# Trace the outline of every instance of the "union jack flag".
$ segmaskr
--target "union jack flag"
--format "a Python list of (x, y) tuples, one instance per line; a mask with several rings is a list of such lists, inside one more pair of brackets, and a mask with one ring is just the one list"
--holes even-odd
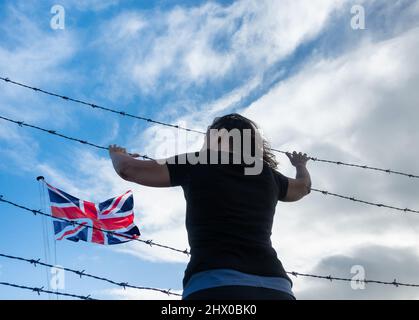
[(69, 194), (46, 183), (50, 200), (52, 216), (65, 219), (70, 221), (54, 220), (54, 230), (57, 241), (65, 239), (78, 242), (79, 240), (101, 244), (117, 244), (138, 238), (140, 234), (138, 227), (134, 224), (133, 201), (133, 196), (132, 191), (128, 191), (124, 194), (118, 197), (112, 198), (100, 203), (93, 203), (79, 199)]

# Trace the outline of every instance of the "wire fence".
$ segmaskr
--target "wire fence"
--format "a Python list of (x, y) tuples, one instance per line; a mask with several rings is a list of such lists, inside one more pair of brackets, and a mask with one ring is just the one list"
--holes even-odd
[[(123, 288), (124, 289), (129, 288), (136, 289), (157, 291), (168, 295), (179, 296), (183, 296), (180, 294), (171, 292), (171, 289), (166, 290), (150, 287), (132, 285), (127, 282), (118, 282), (108, 278), (99, 276), (85, 272), (85, 270), (77, 270), (61, 266), (53, 265), (40, 261), (40, 259), (31, 259), (0, 253), (0, 257), (13, 260), (25, 262), (35, 266), (39, 265), (59, 269), (76, 274), (81, 278), (86, 277), (109, 283)], [(292, 271), (287, 271), (288, 274), (295, 277), (303, 277), (319, 279), (331, 281), (331, 282), (336, 281), (358, 284), (367, 284), (390, 285), (396, 287), (402, 287), (419, 288), (419, 284), (397, 281), (396, 277), (393, 281), (386, 281), (362, 278), (358, 278), (338, 277), (330, 275), (322, 275), (303, 273)], [(5, 282), (0, 282), (1, 285), (6, 285), (22, 289), (27, 289), (39, 294), (42, 292), (86, 300), (95, 300), (90, 297), (90, 295), (85, 296), (55, 291), (47, 290), (42, 287), (40, 288), (18, 285)]]
[[(124, 111), (105, 107), (100, 105), (69, 97), (34, 87), (2, 77), (0, 77), (0, 80), (41, 93), (68, 101), (70, 101), (96, 109), (150, 123), (201, 134), (205, 134), (204, 131), (189, 128), (144, 117), (131, 114)], [(86, 277), (109, 283), (124, 288), (157, 291), (168, 295), (181, 296), (181, 294), (171, 292), (171, 289), (167, 290), (144, 286), (133, 285), (127, 282), (119, 282), (108, 278), (85, 272), (85, 270), (80, 270), (49, 264), (38, 259), (29, 259), (0, 253), (0, 257), (26, 262), (35, 266), (40, 265), (46, 267), (52, 267), (75, 274), (81, 277)], [(392, 281), (386, 281), (367, 279), (359, 279), (303, 273), (292, 271), (287, 271), (287, 274), (297, 277), (305, 277), (335, 281), (354, 282), (359, 283), (370, 284), (391, 285), (397, 287), (419, 287), (419, 284), (399, 282), (396, 278)], [(38, 126), (0, 116), (0, 119), (17, 124), (21, 127), (28, 127), (34, 129), (69, 140), (103, 150), (108, 150), (108, 148), (82, 139), (72, 137), (58, 132), (54, 130), (49, 130)], [(419, 175), (412, 174), (404, 172), (381, 168), (313, 157), (308, 157), (313, 161), (370, 170), (409, 177), (410, 178), (419, 178)], [(68, 222), (74, 225), (78, 225), (97, 230), (109, 234), (117, 235), (126, 237), (126, 235), (79, 223), (76, 221), (58, 217), (55, 217), (40, 210), (35, 210), (5, 199), (0, 195), (0, 201), (34, 214), (38, 214), (44, 216), (54, 219)], [(372, 202), (319, 189), (313, 188), (310, 190), (323, 194), (368, 205), (404, 212), (419, 213), (417, 210)], [(42, 287), (33, 287), (6, 282), (0, 282), (1, 285), (30, 290), (38, 294), (43, 293), (53, 294), (63, 296), (85, 300), (94, 300), (90, 295), (84, 296), (70, 293), (47, 290)], [(152, 240), (144, 240), (136, 238), (130, 240), (138, 241), (147, 245), (159, 247), (188, 255), (191, 253), (187, 250), (182, 250), (169, 246), (157, 243)], [(271, 148), (276, 152), (286, 154), (287, 152), (279, 149)], [(154, 159), (146, 155), (140, 155), (143, 159), (154, 160)]]
[(315, 188), (311, 188), (311, 190), (320, 193), (324, 195), (329, 195), (335, 197), (360, 203), (367, 205), (374, 206), (381, 208), (385, 208), (389, 209), (403, 212), (408, 213), (408, 212), (413, 213), (419, 213), (419, 211), (407, 208), (405, 208), (397, 207), (380, 203), (376, 203), (347, 196), (338, 194), (324, 190), (320, 190)]
[(105, 107), (100, 105), (73, 98), (55, 93), (38, 88), (27, 85), (19, 82), (14, 81), (4, 77), (0, 77), (0, 80), (25, 88), (33, 90), (33, 91), (41, 93), (68, 101), (71, 101), (85, 106), (92, 107), (90, 108), (109, 112), (118, 115), (132, 118), (150, 123), (152, 123), (164, 126), (196, 133), (203, 134), (204, 132), (180, 126), (181, 125), (176, 125), (155, 120), (151, 118), (134, 115), (126, 112), (122, 110), (118, 110), (110, 108)]
[(96, 299), (92, 299), (90, 295), (84, 296), (69, 293), (54, 291), (48, 290), (43, 287), (33, 287), (22, 285), (6, 282), (0, 282), (0, 285), (12, 287), (16, 288), (29, 290), (35, 292), (39, 295), (42, 293), (54, 294), (56, 295), (68, 297), (75, 298), (83, 300), (98, 300)]
[[(14, 123), (21, 127), (27, 127), (41, 131), (45, 132), (45, 133), (60, 137), (67, 140), (78, 142), (82, 144), (97, 148), (98, 149), (104, 150), (108, 150), (108, 148), (104, 146), (102, 146), (80, 139), (68, 136), (57, 132), (58, 131), (43, 128), (38, 126), (15, 120), (2, 116), (0, 116), (0, 119), (10, 122)], [(144, 159), (152, 160), (153, 159), (145, 155), (139, 155)]]
[[(292, 271), (287, 271), (287, 273), (295, 277), (299, 276), (330, 280), (346, 281), (348, 282), (353, 281), (367, 283), (373, 283), (378, 284), (399, 286), (414, 287), (419, 287), (419, 284), (407, 283), (398, 282), (395, 278), (392, 282), (366, 279), (360, 280), (355, 280), (352, 278), (335, 277), (330, 275), (326, 276), (303, 273)], [(87, 273), (83, 269), (82, 271), (63, 267), (61, 269), (74, 273), (80, 276), (84, 276), (108, 282), (115, 285), (126, 288), (132, 288), (150, 290), (159, 291), (166, 294), (179, 295), (175, 293), (171, 293), (170, 290), (164, 290), (147, 287), (133, 286), (126, 282), (120, 282)], [(29, 212), (36, 214), (47, 216), (53, 219), (62, 220), (68, 222), (74, 222), (75, 225), (81, 225), (74, 221), (62, 218), (57, 218), (38, 210), (28, 208), (5, 199), (0, 195), (0, 201)], [(28, 259), (4, 254), (0, 254), (0, 257), (24, 261), (35, 265), (39, 264), (40, 265), (52, 267), (52, 265), (42, 262), (38, 259)], [(189, 255), (188, 250), (182, 250), (167, 246), (157, 244), (153, 242), (154, 245)], [(98, 228), (94, 228), (103, 232), (118, 234), (116, 233)], [(149, 241), (141, 240), (141, 242), (149, 244)], [(89, 227), (87, 224), (82, 226)], [(136, 241), (140, 239), (132, 239)]]
[[(0, 80), (5, 82), (11, 84), (37, 92), (67, 101), (71, 101), (90, 108), (107, 112), (117, 115), (132, 118), (154, 124), (201, 134), (205, 134), (206, 132), (181, 126), (176, 124), (155, 120), (151, 118), (139, 116), (120, 110), (103, 106), (82, 100), (73, 98), (39, 88), (35, 87), (12, 80), (9, 78), (0, 76)], [(326, 159), (310, 156), (310, 160), (317, 162), (337, 165), (369, 170), (408, 177), (411, 178), (419, 178), (419, 175), (404, 172), (390, 169), (386, 169), (373, 166), (363, 165)], [(275, 148), (271, 150), (280, 153), (285, 154), (288, 152)]]
[[(72, 141), (78, 142), (82, 144), (97, 148), (103, 150), (108, 150), (108, 147), (98, 145), (82, 139), (78, 138), (71, 137), (57, 132), (57, 131), (47, 129), (20, 121), (14, 120), (0, 115), (0, 119), (17, 124), (21, 127), (28, 127), (34, 129)], [(414, 209), (396, 207), (394, 206), (377, 203), (372, 202), (358, 199), (344, 195), (340, 195), (332, 192), (311, 188), (313, 191), (322, 193), (322, 194), (334, 196), (339, 198), (353, 201), (369, 205), (400, 211), (414, 213), (419, 213), (419, 211)], [(151, 160), (155, 160), (147, 155), (139, 155), (144, 159)]]
[(39, 215), (44, 216), (57, 220), (66, 222), (71, 224), (74, 226), (81, 226), (106, 233), (106, 234), (119, 236), (128, 239), (146, 244), (150, 246), (160, 247), (166, 249), (182, 253), (188, 256), (191, 255), (187, 249), (183, 250), (177, 249), (173, 247), (157, 243), (152, 240), (144, 240), (137, 238), (130, 238), (126, 235), (96, 227), (77, 222), (78, 221), (63, 218), (61, 217), (55, 217), (50, 214), (44, 212), (40, 210), (32, 209), (14, 202), (7, 200), (0, 194), (0, 202), (6, 203), (10, 205), (21, 209), (27, 212), (30, 212), (35, 215)]
[[(390, 169), (385, 169), (366, 165), (362, 165), (338, 161), (323, 159), (315, 157), (310, 156), (309, 159), (315, 162), (334, 164), (340, 166), (344, 166), (356, 168), (369, 170), (386, 173), (391, 174), (399, 175), (411, 178), (419, 178), (419, 175), (397, 171)], [(280, 150), (273, 148), (270, 150), (277, 152), (285, 154), (288, 152)]]
[(155, 291), (163, 293), (168, 295), (181, 296), (180, 294), (175, 293), (171, 292), (171, 289), (167, 290), (144, 286), (138, 286), (130, 284), (127, 282), (120, 282), (104, 277), (99, 276), (85, 272), (85, 270), (78, 270), (62, 266), (49, 264), (45, 262), (43, 262), (39, 259), (31, 259), (0, 253), (0, 257), (8, 259), (26, 262), (36, 267), (38, 265), (58, 269), (72, 273), (80, 277), (86, 277), (94, 279), (112, 284), (123, 288), (124, 289), (129, 288), (141, 290)]
[(368, 279), (349, 278), (341, 277), (337, 277), (330, 275), (325, 276), (312, 274), (303, 273), (295, 272), (286, 272), (289, 274), (295, 277), (299, 276), (312, 278), (321, 279), (332, 281), (339, 281), (355, 283), (360, 284), (373, 284), (388, 285), (392, 285), (396, 287), (410, 287), (419, 288), (419, 284), (410, 283), (406, 283), (400, 282), (395, 279), (392, 281), (384, 281)]

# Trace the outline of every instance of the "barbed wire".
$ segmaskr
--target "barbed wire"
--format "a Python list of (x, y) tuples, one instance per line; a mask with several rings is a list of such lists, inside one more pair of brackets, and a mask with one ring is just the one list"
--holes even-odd
[(81, 226), (95, 230), (104, 232), (110, 235), (115, 235), (139, 242), (144, 243), (152, 247), (153, 246), (159, 247), (170, 250), (182, 253), (188, 256), (191, 254), (187, 249), (183, 250), (174, 248), (170, 246), (164, 245), (157, 243), (152, 240), (144, 240), (137, 238), (130, 238), (123, 234), (118, 233), (113, 231), (106, 230), (93, 226), (87, 225), (82, 223), (78, 223), (77, 221), (67, 219), (60, 217), (55, 217), (50, 214), (44, 212), (40, 210), (32, 209), (14, 202), (6, 199), (0, 194), (0, 202), (6, 203), (13, 206), (32, 213), (36, 216), (38, 214), (44, 216), (54, 219), (70, 223), (73, 225)]
[[(173, 293), (169, 290), (165, 290), (148, 287), (131, 285), (127, 282), (119, 282), (106, 278), (87, 273), (83, 270), (77, 270), (61, 266), (56, 266), (40, 261), (40, 259), (29, 259), (0, 253), (0, 257), (29, 263), (35, 266), (39, 265), (47, 267), (51, 267), (74, 273), (82, 278), (83, 276), (110, 283), (125, 288), (131, 288), (143, 290), (152, 290), (167, 294), (167, 295), (182, 296), (182, 294)], [(359, 279), (340, 277), (329, 275), (321, 275), (304, 273), (293, 271), (286, 271), (286, 273), (295, 277), (304, 277), (320, 279), (332, 281), (354, 282), (358, 284), (370, 284), (391, 285), (397, 287), (410, 287), (419, 288), (419, 284), (411, 283), (399, 282), (395, 277), (393, 281), (387, 281), (368, 279)], [(66, 294), (65, 295), (75, 297), (72, 294)], [(82, 298), (86, 299), (89, 297), (82, 297)], [(76, 297), (80, 297), (82, 296), (75, 296)]]
[(48, 290), (43, 287), (33, 287), (22, 285), (6, 282), (0, 282), (0, 285), (8, 286), (17, 288), (29, 290), (35, 292), (39, 295), (42, 293), (54, 294), (56, 295), (69, 297), (76, 298), (83, 300), (97, 300), (90, 297), (90, 295), (86, 296), (84, 296), (68, 293)]
[(126, 112), (122, 110), (118, 110), (106, 107), (96, 104), (77, 99), (55, 93), (38, 88), (27, 85), (19, 82), (14, 81), (8, 78), (0, 77), (0, 80), (22, 87), (51, 96), (62, 99), (67, 101), (71, 101), (82, 105), (112, 113), (122, 116), (124, 116), (147, 122), (178, 129), (184, 130), (189, 132), (193, 132), (203, 134), (204, 132), (197, 130), (184, 127), (181, 126), (163, 122), (150, 118), (134, 115)]
[[(143, 290), (151, 290), (160, 292), (168, 295), (183, 296), (180, 294), (170, 292), (171, 289), (165, 290), (154, 288), (141, 286), (137, 286), (131, 285), (127, 282), (119, 282), (106, 278), (87, 273), (83, 270), (77, 270), (61, 266), (57, 266), (42, 262), (40, 259), (29, 259), (17, 256), (8, 255), (6, 254), (0, 253), (0, 257), (6, 258), (8, 259), (21, 261), (29, 263), (35, 266), (39, 265), (47, 267), (52, 267), (73, 273), (81, 277), (89, 277), (98, 280), (107, 282), (124, 288), (131, 288)], [(369, 279), (356, 279), (352, 278), (338, 277), (330, 275), (320, 275), (304, 273), (293, 271), (286, 271), (286, 273), (295, 277), (302, 276), (300, 277), (305, 277), (321, 279), (332, 281), (337, 280), (335, 281), (353, 282), (358, 283), (371, 284), (392, 285), (397, 287), (401, 286), (408, 287), (419, 287), (419, 284), (398, 282), (396, 278), (392, 281), (385, 281)]]
[(324, 195), (329, 195), (340, 198), (360, 203), (372, 206), (374, 206), (382, 208), (386, 208), (407, 213), (408, 212), (415, 213), (419, 213), (419, 211), (407, 208), (402, 208), (384, 204), (380, 203), (376, 203), (359, 199), (356, 198), (338, 194), (324, 190), (314, 189), (316, 188), (311, 188), (312, 191), (318, 192), (323, 194)]
[[(399, 175), (411, 178), (419, 178), (419, 175), (409, 174), (411, 173), (405, 173), (400, 171), (396, 171), (391, 169), (386, 169), (364, 165), (355, 164), (338, 161), (323, 159), (315, 157), (309, 156), (308, 158), (313, 161), (315, 162), (319, 162), (333, 164), (341, 166), (345, 166), (357, 168), (364, 169), (392, 174)], [(288, 152), (276, 149), (275, 148), (271, 148), (271, 150), (280, 153), (285, 154), (289, 153)]]
[(86, 277), (94, 279), (112, 284), (124, 288), (122, 289), (130, 288), (142, 290), (157, 291), (168, 295), (181, 296), (181, 294), (174, 293), (170, 292), (172, 289), (166, 290), (151, 287), (141, 286), (132, 285), (127, 282), (119, 282), (112, 280), (108, 278), (99, 276), (85, 272), (85, 270), (77, 270), (66, 267), (55, 265), (50, 264), (43, 262), (39, 259), (31, 259), (0, 253), (0, 257), (6, 258), (8, 259), (26, 262), (34, 266), (40, 265), (46, 267), (54, 268), (70, 272), (77, 275), (81, 278)]
[[(81, 143), (82, 144), (94, 147), (98, 149), (107, 150), (108, 150), (108, 148), (103, 146), (98, 145), (81, 139), (75, 138), (59, 133), (58, 132), (54, 130), (46, 129), (30, 124), (20, 121), (14, 120), (0, 115), (0, 119), (14, 123), (20, 126), (21, 127), (25, 126), (30, 128), (45, 132), (49, 134), (53, 135), (69, 140)], [(145, 155), (140, 155), (141, 158), (146, 159), (153, 160), (153, 159)]]
[[(201, 134), (205, 134), (205, 132), (159, 121), (149, 118), (134, 115), (126, 112), (105, 107), (95, 104), (65, 96), (13, 81), (7, 78), (0, 77), (1, 80), (29, 89), (69, 101), (72, 101), (87, 106), (120, 115), (133, 118), (151, 123)], [(82, 271), (60, 266), (55, 266), (42, 262), (38, 259), (30, 259), (3, 254), (0, 253), (1, 257), (28, 262), (34, 265), (41, 265), (47, 267), (53, 267), (79, 275), (110, 283), (124, 288), (130, 288), (156, 291), (171, 295), (182, 296), (179, 294), (170, 292), (170, 290), (164, 290), (156, 288), (132, 285), (127, 282), (119, 282), (106, 278), (87, 273), (83, 269)], [(411, 287), (419, 287), (419, 284), (406, 283), (398, 282), (396, 278), (392, 282), (366, 279), (357, 279), (347, 278), (301, 273), (293, 271), (288, 271), (286, 273), (296, 277), (299, 276), (321, 279), (361, 283), (372, 283), (376, 284)], [(314, 157), (308, 157), (313, 161), (371, 170), (405, 176), (411, 178), (419, 178), (419, 176), (394, 170), (355, 164), (318, 158)], [(108, 150), (108, 148), (84, 140), (71, 137), (60, 133), (23, 122), (0, 116), (3, 120), (42, 131), (65, 139), (70, 140), (94, 147), (99, 149)], [(419, 213), (419, 211), (406, 208), (401, 208), (378, 203), (375, 203), (346, 196), (319, 189), (311, 188), (311, 190), (327, 195), (333, 196), (369, 205), (391, 209), (406, 212)], [(86, 296), (47, 290), (40, 288), (26, 286), (5, 282), (0, 282), (1, 285), (9, 286), (33, 291), (39, 293), (47, 293), (87, 300), (93, 300), (90, 295)], [(51, 218), (68, 222), (77, 225), (82, 225), (82, 224), (67, 219), (54, 217), (39, 210), (31, 209), (7, 200), (0, 196), (0, 201), (6, 203), (33, 213), (43, 215)], [(133, 239), (153, 246), (161, 247), (189, 255), (188, 250), (182, 250), (156, 243), (151, 240)], [(110, 234), (124, 236), (124, 235), (83, 224), (84, 226)], [(271, 150), (276, 152), (285, 154), (288, 152), (273, 148)], [(139, 155), (145, 159), (154, 160), (146, 155)]]
[(311, 274), (302, 273), (291, 271), (293, 272), (289, 271), (286, 273), (289, 274), (295, 277), (301, 276), (303, 277), (307, 277), (327, 280), (332, 281), (336, 280), (337, 281), (351, 282), (368, 284), (369, 283), (385, 285), (392, 285), (396, 287), (402, 286), (407, 287), (419, 287), (419, 284), (407, 283), (398, 282), (396, 278), (392, 282), (376, 280), (366, 279), (357, 279), (349, 278), (337, 277), (330, 275), (326, 276)]
[[(96, 104), (62, 95), (15, 81), (14, 81), (9, 78), (0, 76), (0, 80), (18, 86), (58, 98), (68, 101), (71, 101), (86, 106), (115, 114), (132, 118), (150, 123), (158, 124), (159, 125), (201, 134), (205, 134), (206, 132), (199, 130), (192, 129), (169, 123), (155, 120), (151, 118), (143, 117), (131, 114), (124, 111), (106, 107)], [(339, 161), (325, 159), (309, 156), (309, 159), (315, 162), (334, 164), (340, 166), (346, 166), (356, 168), (369, 170), (391, 174), (399, 175), (411, 178), (419, 178), (419, 175), (389, 169), (385, 169), (366, 165), (362, 165)], [(288, 153), (286, 151), (274, 148), (271, 148), (272, 151), (284, 154)]]
[[(0, 119), (11, 122), (17, 124), (22, 127), (24, 126), (39, 130), (44, 132), (50, 134), (69, 140), (74, 141), (103, 150), (108, 150), (108, 147), (98, 145), (78, 138), (74, 138), (57, 132), (53, 130), (46, 129), (20, 121), (14, 120), (6, 117), (0, 116)], [(419, 213), (419, 211), (407, 208), (401, 208), (388, 205), (380, 204), (362, 200), (351, 197), (330, 192), (313, 188), (311, 190), (322, 193), (322, 194), (335, 196), (340, 198), (362, 203), (379, 207), (392, 209), (394, 210), (406, 212)], [(156, 160), (146, 155), (139, 155), (143, 158), (149, 160)]]
[[(0, 254), (0, 257), (3, 257), (27, 262), (36, 265), (37, 264), (50, 267), (55, 267), (71, 272), (80, 276), (80, 277), (84, 276), (103, 281), (125, 288), (131, 288), (158, 291), (170, 295), (182, 296), (179, 294), (170, 292), (170, 290), (164, 290), (155, 288), (135, 286), (130, 284), (127, 282), (119, 282), (106, 278), (87, 273), (83, 269), (82, 271), (59, 266), (55, 266), (42, 262), (38, 259), (28, 259), (4, 254)], [(335, 277), (330, 275), (326, 276), (296, 272), (294, 271), (287, 271), (288, 274), (295, 276), (309, 277), (321, 279), (344, 281), (353, 281), (366, 283), (370, 283), (399, 286), (414, 287), (419, 287), (419, 284), (405, 283), (399, 282), (395, 279), (391, 282), (376, 280), (365, 279), (363, 280), (356, 280), (349, 278)], [(55, 217), (54, 217), (39, 210), (31, 209), (5, 199), (0, 194), (0, 202), (7, 203), (18, 208), (31, 212), (36, 215), (37, 214), (43, 215), (55, 219), (73, 223), (76, 225), (82, 225), (74, 221)], [(171, 247), (165, 246), (152, 242), (153, 245), (165, 248), (189, 255), (189, 253), (185, 250), (176, 249)], [(83, 225), (84, 226), (99, 230), (104, 232), (118, 234), (114, 232), (110, 232), (99, 228)], [(140, 240), (140, 241), (151, 245), (150, 240), (147, 241), (138, 239), (132, 239), (135, 240)]]

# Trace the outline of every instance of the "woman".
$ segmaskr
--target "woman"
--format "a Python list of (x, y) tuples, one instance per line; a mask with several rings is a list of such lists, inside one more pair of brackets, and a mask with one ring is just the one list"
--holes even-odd
[[(277, 163), (267, 143), (263, 140), (255, 123), (239, 114), (230, 114), (216, 119), (209, 128), (203, 149), (193, 154), (208, 160), (197, 163), (188, 160), (181, 163), (179, 155), (168, 159), (164, 164), (159, 161), (145, 161), (133, 159), (139, 156), (128, 154), (125, 149), (114, 145), (109, 147), (110, 156), (115, 170), (123, 179), (149, 187), (167, 187), (182, 186), (187, 203), (186, 222), (191, 256), (183, 281), (183, 299), (188, 300), (215, 299), (260, 299), (293, 300), (292, 283), (279, 260), (270, 240), (274, 214), (277, 201), (298, 201), (310, 192), (311, 182), (309, 173), (306, 168), (307, 154), (286, 153), (297, 172), (295, 179), (288, 178), (276, 171)], [(253, 155), (258, 147), (258, 141), (262, 141), (262, 171), (256, 175), (246, 175), (243, 170), (250, 165), (242, 161), (238, 163), (231, 160), (235, 153), (229, 136), (227, 144), (222, 141), (223, 136), (233, 131), (242, 133), (251, 132), (252, 144), (250, 149)], [(222, 155), (229, 155), (229, 160), (226, 164), (209, 160), (217, 158), (219, 160)], [(220, 130), (221, 134), (214, 140), (213, 130)], [(244, 137), (240, 142), (245, 144)], [(215, 158), (210, 157), (215, 154)]]

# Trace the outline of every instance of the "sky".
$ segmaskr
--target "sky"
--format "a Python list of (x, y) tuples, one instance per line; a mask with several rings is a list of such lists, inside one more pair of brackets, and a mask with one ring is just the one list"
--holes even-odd
[[(342, 0), (140, 1), (123, 0), (0, 1), (0, 75), (26, 84), (138, 115), (199, 130), (205, 129), (214, 117), (236, 111), (256, 121), (274, 148), (302, 151), (321, 158), (370, 165), (418, 174), (419, 102), (419, 1)], [(272, 243), (287, 271), (353, 278), (353, 268), (361, 267), (368, 279), (419, 283), (419, 216), (361, 204), (313, 193), (301, 201), (277, 204)], [(0, 120), (0, 194), (8, 199), (36, 209), (47, 209), (47, 203), (42, 201), (36, 176), (43, 175), (49, 183), (83, 200), (102, 201), (130, 190), (134, 192), (136, 220), (144, 238), (182, 249), (188, 248), (185, 225), (185, 202), (181, 188), (153, 189), (122, 181), (114, 171), (106, 152)], [(108, 247), (88, 243), (53, 240), (51, 221), (0, 203), (2, 218), (0, 229), (0, 253), (33, 258), (111, 278), (117, 281), (181, 292), (181, 282), (188, 258), (182, 254), (134, 242)], [(203, 142), (202, 135), (189, 133), (99, 111), (1, 82), (0, 87), (0, 115), (56, 131), (101, 145), (117, 144), (152, 157), (198, 150)], [(418, 180), (406, 177), (321, 163), (308, 163), (314, 187), (371, 201), (418, 209)], [(419, 299), (419, 289), (368, 284), (362, 289), (353, 289), (349, 283), (299, 277), (293, 279), (296, 299)], [(119, 288), (99, 281), (65, 273), (63, 291), (103, 299), (168, 299), (164, 293)], [(0, 281), (47, 288), (51, 270), (0, 258)], [(57, 299), (53, 297), (0, 285), (0, 299)], [(51, 7), (59, 4), (65, 11), (64, 29), (51, 28)], [(279, 170), (291, 178), (295, 173), (287, 158), (278, 153)], [(360, 6), (365, 11), (365, 28), (353, 28), (354, 10)], [(43, 239), (45, 226), (48, 230), (48, 240)]]

